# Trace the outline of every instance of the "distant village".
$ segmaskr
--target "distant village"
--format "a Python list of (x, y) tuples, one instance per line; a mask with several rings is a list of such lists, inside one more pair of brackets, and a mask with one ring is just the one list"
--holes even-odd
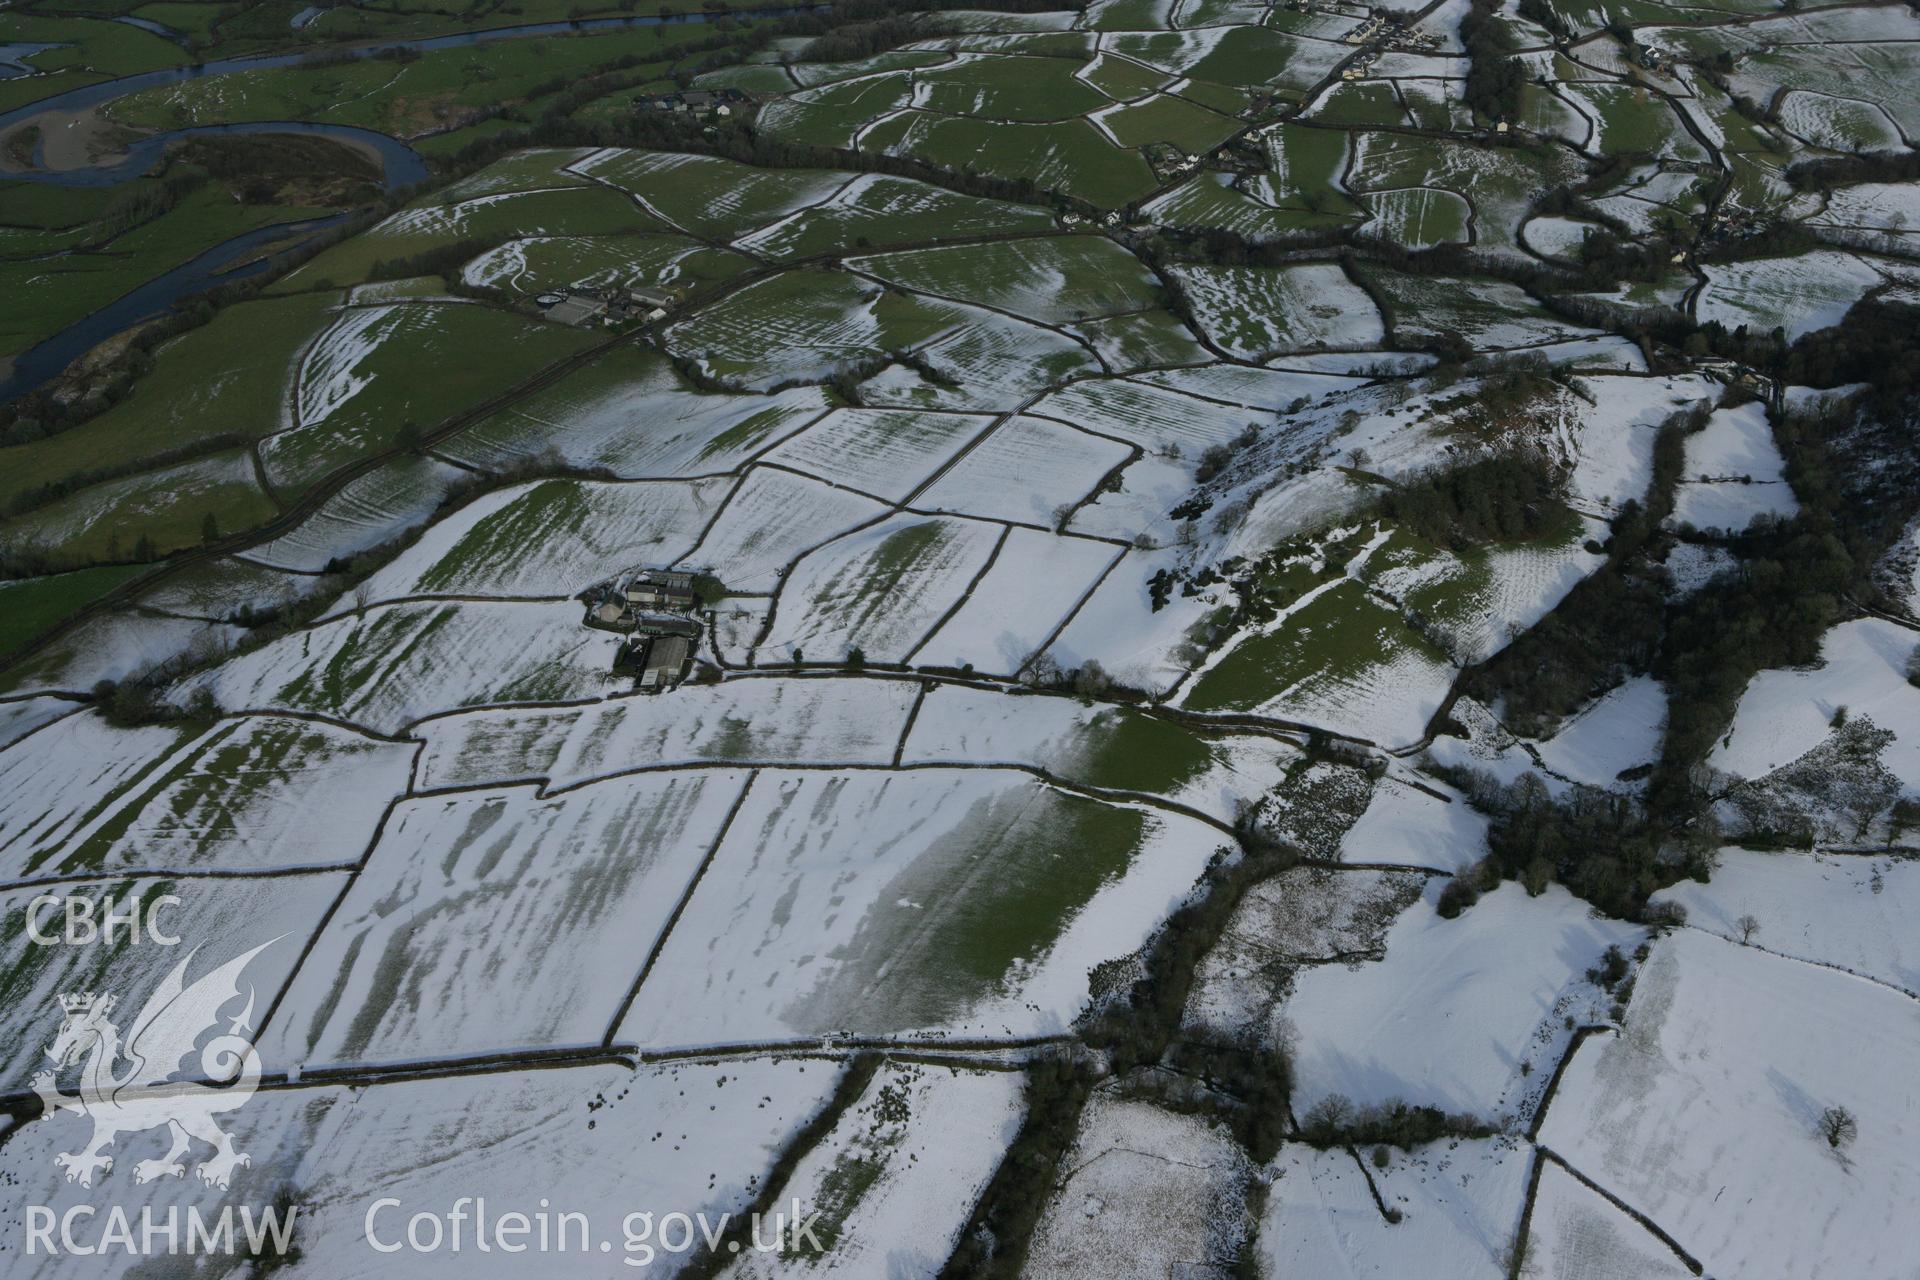
[(614, 661), (614, 673), (635, 676), (638, 690), (660, 693), (681, 683), (689, 671), (701, 630), (694, 573), (641, 567), (588, 588), (579, 597), (588, 605), (584, 625), (625, 636)]

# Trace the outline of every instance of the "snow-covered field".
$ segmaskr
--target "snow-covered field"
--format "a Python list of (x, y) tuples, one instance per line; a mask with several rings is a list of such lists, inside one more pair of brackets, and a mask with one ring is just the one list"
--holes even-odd
[(803, 471), (835, 485), (849, 487), (892, 502), (903, 501), (949, 458), (992, 424), (989, 419), (967, 415), (907, 411), (846, 409), (836, 411), (768, 452), (764, 460)]
[[(190, 946), (43, 946), (0, 935), (0, 1085), (23, 1097), (74, 991), (110, 992), (129, 1013), (194, 946), (193, 970), (264, 943), (248, 982), (266, 1086), (234, 1115), (233, 1200), (302, 1205), (294, 1278), (594, 1276), (640, 1270), (628, 1213), (816, 1209), (826, 1249), (699, 1260), (700, 1276), (931, 1278), (979, 1251), (1039, 1278), (1913, 1277), (1920, 894), (1910, 802), (1920, 797), (1916, 522), (1893, 457), (1856, 513), (1847, 416), (1895, 390), (1901, 312), (1875, 312), (1887, 377), (1829, 332), (1870, 293), (1889, 307), (1920, 298), (1920, 198), (1886, 157), (1919, 132), (1920, 21), (1896, 6), (1762, 12), (1502, 11), (1518, 74), (1498, 118), (1465, 98), (1467, 0), (1360, 35), (1365, 16), (1235, 0), (1096, 0), (1077, 13), (950, 12), (865, 57), (809, 30), (743, 44), (726, 23), (659, 46), (716, 99), (666, 102), (658, 56), (583, 61), (610, 33), (191, 77), (113, 106), (146, 129), (222, 116), (355, 119), (449, 157), (471, 136), (508, 140), (557, 88), (583, 126), (704, 137), (700, 154), (613, 147), (517, 150), (407, 202), (236, 304), (21, 404), (0, 432), (0, 510), (11, 578), (0, 600), (0, 920), (21, 921), (41, 894), (180, 900), (166, 921)], [(1905, 531), (1843, 601), (1816, 665), (1753, 674), (1705, 761), (1673, 760), (1694, 657), (1585, 616), (1501, 652), (1569, 600), (1619, 599), (1635, 625), (1742, 566), (1797, 515), (1811, 534)], [(642, 564), (703, 574), (688, 681), (657, 693), (612, 670), (619, 637), (583, 625), (581, 589)], [(164, 1135), (125, 1133), (100, 1186), (68, 1186), (52, 1160), (85, 1126), (63, 1115), (1, 1130), (0, 1220), (109, 1195), (129, 1209), (193, 1204), (194, 1178), (134, 1181)], [(489, 1213), (584, 1210), (599, 1238), (535, 1259), (471, 1249), (387, 1258), (364, 1245), (367, 1204), (388, 1194), (408, 1213), (485, 1195)], [(102, 240), (0, 209), (21, 345), (68, 269), (147, 252), (177, 212)], [(1480, 484), (1447, 473), (1512, 451), (1551, 470), (1550, 535), (1491, 541)], [(218, 1271), (189, 1259), (19, 1258), (32, 1279)], [(1529, 776), (1576, 813), (1552, 844), (1487, 786)], [(1701, 801), (1650, 869), (1636, 828), (1684, 782)], [(1873, 381), (1746, 400), (1729, 354), (1763, 375)], [(577, 327), (530, 299), (546, 289), (608, 291), (609, 312)], [(1832, 1106), (1858, 1117), (1848, 1143), (1816, 1132)]]
[(1184, 269), (1177, 274), (1191, 298), (1202, 328), (1228, 354), (1254, 360), (1293, 351), (1377, 347), (1384, 338), (1384, 327), (1374, 301), (1334, 264), (1277, 268), (1200, 267)]
[(900, 515), (847, 535), (803, 557), (783, 581), (772, 627), (761, 651), (784, 658), (798, 652), (818, 660), (840, 661), (857, 649), (875, 661), (901, 661), (957, 605), (976, 576), (985, 570), (1005, 534), (1005, 528), (976, 520)]
[(914, 653), (919, 665), (959, 667), (970, 664), (984, 673), (1017, 673), (1119, 559), (1124, 549), (1104, 543), (1017, 527), (1010, 530), (991, 567), (974, 585), (963, 604)]
[[(1266, 1280), (1307, 1276), (1359, 1280), (1394, 1280), (1417, 1275), (1445, 1276), (1452, 1280), (1495, 1280), (1508, 1275), (1502, 1258), (1520, 1220), (1531, 1156), (1526, 1146), (1506, 1138), (1437, 1144), (1411, 1156), (1396, 1152), (1385, 1170), (1362, 1171), (1345, 1149), (1321, 1151), (1290, 1143), (1272, 1165), (1259, 1243), (1260, 1275)], [(1383, 1202), (1403, 1216), (1393, 1224), (1385, 1220), (1366, 1181), (1370, 1175)]]
[(1086, 499), (1107, 474), (1130, 459), (1132, 451), (1124, 444), (1043, 419), (1021, 416), (999, 425), (990, 436), (967, 452), (915, 499), (917, 505), (930, 509), (1045, 526), (1056, 524), (1055, 510)]
[[(407, 1275), (442, 1280), (525, 1277), (535, 1256), (544, 1275), (663, 1270), (677, 1261), (662, 1245), (657, 1223), (667, 1213), (719, 1215), (747, 1210), (769, 1165), (826, 1102), (842, 1070), (837, 1063), (788, 1058), (633, 1067), (617, 1063), (392, 1083), (376, 1088), (325, 1084), (262, 1092), (223, 1121), (252, 1163), (235, 1171), (229, 1201), (260, 1209), (283, 1193), (300, 1208), (293, 1238), (300, 1248), (280, 1272), (304, 1279), (389, 1272), (402, 1257)], [(0, 1206), (17, 1222), (31, 1203), (64, 1212), (111, 1196), (137, 1226), (145, 1206), (163, 1223), (170, 1207), (180, 1211), (184, 1249), (186, 1206), (214, 1215), (207, 1191), (194, 1176), (136, 1184), (131, 1172), (137, 1158), (158, 1157), (166, 1148), (165, 1130), (125, 1136), (113, 1171), (90, 1191), (63, 1181), (51, 1155), (85, 1142), (86, 1120), (64, 1115), (9, 1136), (10, 1177), (0, 1184)], [(491, 1224), (514, 1212), (552, 1228), (546, 1253), (479, 1250), (471, 1215), (463, 1225), (462, 1249), (408, 1250), (405, 1236), (413, 1214), (477, 1210), (461, 1198), (484, 1199)], [(116, 1251), (102, 1255), (59, 1254), (37, 1260), (35, 1274), (65, 1280), (147, 1274), (149, 1259)], [(377, 1253), (366, 1240), (370, 1209), (375, 1239), (403, 1252)], [(537, 1232), (506, 1241), (532, 1247)]]
[[(176, 878), (109, 875), (59, 884), (53, 896), (86, 900), (100, 922), (110, 909), (124, 915), (135, 900), (152, 905), (169, 893), (179, 900), (160, 909), (159, 921), (165, 935), (182, 939), (178, 947), (148, 941), (65, 945), (61, 941), (63, 907), (32, 906), (49, 886), (31, 884), (0, 890), (0, 918), (11, 923), (0, 945), (0, 963), (9, 977), (8, 1000), (0, 1008), (0, 1089), (21, 1090), (50, 1063), (45, 1055), (63, 1024), (60, 996), (86, 992), (110, 994), (125, 1007), (126, 1027), (175, 967), (188, 958), (183, 946), (206, 950), (188, 969), (188, 981), (255, 948), (262, 948), (245, 970), (244, 981), (255, 992), (255, 1017), (294, 972), (303, 944), (347, 883), (349, 871), (335, 870), (305, 874), (192, 882)], [(24, 926), (29, 909), (56, 941), (49, 945), (33, 940)], [(273, 1058), (263, 1068), (270, 1073), (286, 1064)], [(0, 1185), (19, 1185), (11, 1176)], [(15, 1169), (9, 1145), (9, 1171)], [(131, 1065), (118, 1068), (123, 1078)]]
[(324, 569), (331, 560), (371, 549), (427, 521), (462, 472), (435, 459), (403, 457), (349, 483), (342, 491), (328, 500), (316, 513), (287, 534), (248, 549), (243, 557), (271, 567), (311, 573)]
[[(1662, 891), (1656, 900), (1677, 902), (1687, 910), (1689, 926), (1788, 956), (1833, 966), (1895, 986), (1920, 999), (1920, 945), (1912, 936), (1911, 922), (1920, 891), (1920, 864), (1900, 855), (1822, 855), (1793, 852), (1771, 853), (1731, 848), (1720, 850), (1711, 880), (1704, 884), (1686, 879)], [(1743, 921), (1753, 921), (1751, 936), (1743, 938)]]
[(771, 468), (755, 467), (747, 475), (695, 549), (682, 559), (682, 568), (704, 568), (718, 575), (730, 590), (747, 593), (771, 593), (786, 570), (806, 552), (848, 530), (876, 521), (888, 510), (877, 501), (816, 480)]
[(1781, 327), (1788, 341), (1837, 323), (1848, 309), (1867, 290), (1881, 283), (1883, 276), (1872, 265), (1854, 255), (1820, 249), (1796, 257), (1753, 260), (1709, 268), (1708, 283), (1701, 295), (1698, 308), (1700, 320), (1717, 320), (1731, 330), (1744, 326), (1764, 334)]
[(603, 361), (456, 434), (436, 452), (457, 463), (482, 470), (498, 470), (556, 459), (575, 466), (605, 468), (621, 479), (663, 479), (722, 474), (740, 468), (745, 461), (823, 416), (830, 406), (820, 387), (796, 387), (768, 395), (695, 394), (656, 353), (643, 350), (610, 353)]
[(406, 790), (415, 744), (383, 741), (322, 722), (263, 716), (222, 721), (182, 756), (168, 758), (145, 779), (152, 786), (100, 828), (97, 839), (111, 838), (97, 865), (108, 868), (205, 868), (231, 872), (242, 869), (336, 865), (355, 862), (365, 853), (388, 803)]
[[(1035, 1036), (1063, 1033), (1088, 999), (1088, 970), (1097, 962), (1127, 954), (1189, 889), (1220, 838), (1193, 819), (1064, 795), (1022, 773), (993, 769), (927, 769), (902, 773), (760, 772), (619, 1030), (620, 1039), (650, 1047), (815, 1039), (847, 1032), (864, 1036)], [(996, 929), (980, 930), (977, 922), (998, 917)]]
[(393, 733), (428, 714), (488, 704), (590, 698), (609, 691), (615, 636), (582, 629), (578, 604), (445, 602), (371, 606), (283, 637), (194, 678), (194, 686), (208, 689), (221, 706), (235, 709), (304, 711), (338, 717), (375, 732)]
[(1609, 945), (1631, 950), (1643, 933), (1635, 926), (1594, 916), (1589, 907), (1556, 885), (1536, 899), (1509, 881), (1451, 921), (1436, 915), (1433, 892), (1410, 906), (1386, 934), (1384, 959), (1300, 972), (1282, 1013), (1297, 1030), (1295, 1106), (1300, 1112), (1337, 1093), (1363, 1105), (1398, 1099), (1473, 1115), (1499, 1127), (1522, 1122), (1572, 1033), (1566, 1020), (1581, 1023), (1603, 1016), (1610, 998), (1583, 976)]
[(1760, 516), (1793, 517), (1799, 510), (1762, 404), (1751, 402), (1733, 408), (1714, 411), (1704, 428), (1686, 438), (1684, 481), (1678, 488), (1670, 523), (1709, 531), (1740, 532)]
[(914, 705), (917, 688), (907, 680), (812, 678), (802, 680), (746, 679), (680, 688), (673, 698), (624, 697), (578, 707), (485, 710), (439, 717), (416, 726), (414, 734), (425, 739), (415, 783), (419, 789), (442, 789), (492, 783), (544, 780), (549, 790), (561, 790), (624, 771), (697, 764), (884, 764), (890, 761)]
[(1226, 1133), (1193, 1116), (1181, 1116), (1105, 1090), (1097, 1092), (1082, 1115), (1080, 1130), (1041, 1218), (1028, 1254), (1029, 1272), (1067, 1280), (1091, 1280), (1118, 1275), (1173, 1275), (1183, 1267), (1223, 1266), (1236, 1255), (1253, 1228), (1247, 1197), (1255, 1172), (1245, 1154)]
[(1868, 720), (1894, 736), (1880, 756), (1908, 793), (1920, 792), (1920, 690), (1905, 678), (1920, 638), (1913, 631), (1879, 619), (1865, 618), (1837, 625), (1823, 637), (1820, 666), (1807, 670), (1768, 670), (1756, 675), (1742, 696), (1729, 733), (1708, 758), (1712, 766), (1740, 778), (1757, 778), (1787, 765), (1825, 741), (1834, 730), (1836, 715), (1844, 708), (1848, 721)]
[(1047, 651), (1065, 668), (1077, 668), (1090, 659), (1099, 661), (1106, 672), (1115, 679), (1151, 692), (1166, 692), (1198, 661), (1191, 636), (1217, 602), (1204, 595), (1174, 598), (1156, 612), (1151, 607), (1147, 586), (1154, 573), (1178, 566), (1175, 553), (1127, 551), (1106, 576)]
[(795, 1200), (822, 1213), (816, 1232), (825, 1253), (749, 1253), (724, 1274), (741, 1279), (833, 1274), (861, 1277), (883, 1274), (890, 1280), (932, 1280), (947, 1262), (974, 1200), (993, 1173), (1023, 1116), (1019, 1073), (893, 1062), (883, 1066), (828, 1136), (808, 1154), (781, 1189), (776, 1204)]
[(1639, 1280), (1683, 1280), (1694, 1273), (1661, 1241), (1600, 1194), (1592, 1190), (1559, 1165), (1548, 1160), (1543, 1167), (1529, 1223), (1527, 1259), (1544, 1275), (1554, 1277), (1634, 1277)]
[(1202, 735), (1130, 709), (1087, 704), (1066, 697), (1028, 697), (956, 687), (937, 687), (921, 703), (901, 754), (903, 763), (1020, 763), (1083, 786), (1163, 795), (1230, 823), (1244, 807), (1277, 785), (1300, 756), (1287, 742), (1256, 734)]
[[(733, 487), (730, 480), (717, 478), (704, 481), (609, 483), (551, 480), (489, 493), (434, 525), (420, 540), (368, 580), (363, 593), (370, 602), (422, 595), (567, 598), (590, 584), (637, 565), (669, 565), (688, 554)], [(336, 603), (334, 614), (353, 608), (355, 600)]]
[(0, 803), (10, 819), (0, 831), (0, 877), (11, 880), (49, 872), (80, 852), (102, 826), (102, 817), (130, 799), (133, 790), (165, 760), (190, 758), (202, 736), (163, 726), (115, 729), (93, 712), (79, 712), (50, 723), (26, 740), (0, 752)]
[(262, 1043), (274, 1061), (309, 1064), (382, 1063), (600, 1043), (747, 778), (745, 771), (715, 770), (688, 774), (652, 773), (598, 782), (553, 800), (540, 800), (526, 787), (409, 800), (396, 809), (371, 857), (330, 921)]
[[(1640, 972), (1623, 1031), (1590, 1039), (1576, 1052), (1549, 1110), (1539, 1138), (1578, 1169), (1657, 1222), (1713, 1274), (1769, 1279), (1831, 1273), (1892, 1278), (1906, 1273), (1912, 1261), (1905, 1207), (1920, 1190), (1920, 1173), (1911, 1157), (1920, 1111), (1910, 1080), (1920, 1038), (1911, 998), (1866, 981), (1684, 929), (1661, 940)], [(1843, 1106), (1858, 1118), (1858, 1137), (1838, 1151), (1818, 1132), (1823, 1110)]]
[(1298, 1030), (1283, 1013), (1298, 974), (1313, 965), (1351, 963), (1358, 957), (1380, 954), (1394, 919), (1420, 896), (1425, 877), (1415, 872), (1304, 867), (1287, 870), (1250, 888), (1216, 946), (1200, 963), (1184, 1017), (1187, 1025), (1207, 1034), (1267, 1048), (1283, 1047)]
[(1340, 841), (1342, 861), (1401, 865), (1460, 871), (1486, 855), (1486, 820), (1466, 803), (1463, 797), (1427, 780), (1417, 787), (1389, 775), (1376, 784), (1369, 805)]
[(1666, 697), (1659, 683), (1644, 675), (1629, 680), (1605, 694), (1560, 727), (1553, 737), (1536, 744), (1541, 762), (1554, 773), (1580, 783), (1600, 787), (1618, 786), (1619, 774), (1651, 762), (1657, 754), (1666, 718)]

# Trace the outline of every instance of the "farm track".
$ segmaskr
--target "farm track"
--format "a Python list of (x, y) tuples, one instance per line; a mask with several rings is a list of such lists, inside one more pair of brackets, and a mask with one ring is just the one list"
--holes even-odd
[[(705, 1045), (652, 1051), (633, 1044), (561, 1046), (392, 1063), (312, 1067), (292, 1076), (284, 1072), (262, 1075), (257, 1089), (264, 1093), (335, 1087), (362, 1087), (481, 1075), (515, 1074), (533, 1070), (562, 1070), (598, 1065), (621, 1065), (631, 1068), (693, 1062), (720, 1062), (770, 1057), (842, 1060), (854, 1055), (879, 1054), (939, 1062), (966, 1062), (971, 1055), (1022, 1053), (1073, 1042), (1073, 1035), (995, 1038), (818, 1037)], [(159, 1087), (129, 1091), (119, 1096), (151, 1101), (219, 1082), (210, 1078), (184, 1076)], [(38, 1094), (27, 1088), (0, 1093), (0, 1114), (38, 1101)]]

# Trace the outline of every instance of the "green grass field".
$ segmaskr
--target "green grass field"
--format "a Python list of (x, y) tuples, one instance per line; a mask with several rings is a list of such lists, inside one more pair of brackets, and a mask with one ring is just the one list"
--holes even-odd
[(1045, 322), (1057, 323), (1141, 310), (1159, 304), (1161, 292), (1156, 278), (1133, 256), (1106, 238), (1092, 235), (1058, 235), (907, 252), (857, 260), (860, 269), (903, 286), (1011, 312)]
[(857, 131), (882, 115), (905, 106), (911, 99), (911, 85), (905, 72), (827, 86), (769, 104), (763, 110), (758, 124), (771, 135), (805, 144), (843, 149), (851, 147)]
[(1384, 81), (1366, 81), (1344, 82), (1327, 92), (1314, 114), (1314, 119), (1323, 124), (1355, 127), (1404, 125), (1408, 123), (1406, 112), (1390, 84)]
[(116, 205), (150, 195), (158, 190), (160, 183), (149, 178), (137, 178), (110, 188), (95, 188), (0, 180), (0, 224), (10, 230), (15, 228), (84, 230)]
[(222, 5), (212, 0), (158, 0), (158, 2), (139, 5), (130, 12), (132, 16), (161, 24), (192, 38), (208, 41), (212, 39), (221, 14)]
[(991, 120), (1036, 122), (1068, 120), (1108, 104), (1105, 95), (1074, 75), (1080, 64), (1063, 58), (990, 57), (919, 73), (915, 80), (927, 88), (918, 104), (934, 112)]
[(1095, 787), (1169, 795), (1203, 772), (1214, 761), (1214, 750), (1206, 740), (1181, 725), (1123, 708), (1102, 709), (1088, 724), (1084, 753), (1077, 753), (1065, 773)]
[(1102, 116), (1102, 121), (1123, 146), (1135, 147), (1158, 142), (1169, 143), (1186, 152), (1198, 153), (1210, 150), (1244, 126), (1237, 119), (1195, 104), (1181, 97), (1158, 95), (1143, 102), (1123, 107)]
[(510, 242), (468, 263), (464, 273), (470, 283), (495, 287), (526, 296), (580, 284), (601, 288), (640, 284), (695, 291), (753, 268), (754, 263), (741, 255), (709, 247), (685, 237), (644, 233), (624, 236), (557, 236)]
[[(262, 455), (269, 480), (289, 499), (339, 467), (399, 443), (409, 424), (422, 433), (506, 390), (541, 369), (603, 338), (604, 334), (529, 319), (485, 306), (407, 303), (353, 330), (324, 335), (302, 368), (297, 399), (302, 423), (262, 444)], [(339, 323), (344, 327), (361, 319), (347, 315)], [(432, 370), (430, 379), (418, 376), (422, 369)]]
[(493, 246), (514, 238), (539, 235), (598, 236), (664, 230), (621, 193), (602, 187), (590, 186), (553, 191), (538, 191), (449, 205), (442, 194), (426, 198), (364, 233), (333, 246), (272, 286), (270, 292), (281, 293), (354, 284), (373, 279), (382, 260), (391, 262), (452, 245)]
[(188, 52), (171, 41), (142, 29), (102, 18), (46, 16), (14, 10), (0, 11), (0, 44), (45, 43), (61, 46), (33, 54), (27, 64), (39, 71), (59, 74), (0, 79), (0, 111), (7, 111), (53, 94), (105, 79), (178, 65), (189, 60)]
[(116, 566), (95, 568), (37, 578), (0, 582), (0, 654), (9, 652), (37, 636), (67, 616), (109, 592), (139, 572), (137, 566)]
[(1127, 100), (1140, 98), (1153, 93), (1172, 80), (1168, 74), (1127, 59), (1113, 56), (1102, 56), (1095, 59), (1086, 72), (1084, 78), (1116, 100)]
[(1617, 85), (1586, 84), (1579, 86), (1579, 93), (1596, 106), (1601, 123), (1598, 149), (1605, 155), (1671, 153), (1687, 159), (1705, 159), (1705, 154), (1686, 132), (1666, 100), (1645, 91)]
[(853, 175), (825, 170), (763, 170), (712, 157), (695, 155), (627, 152), (594, 168), (597, 176), (639, 196), (676, 227), (706, 238), (727, 240), (833, 195), (850, 181)]
[(280, 510), (256, 483), (249, 451), (236, 449), (94, 485), (32, 512), (0, 522), (0, 534), (12, 545), (46, 554), (56, 564), (73, 566), (140, 559), (140, 540), (149, 540), (155, 556), (202, 544), (207, 516), (212, 516), (221, 535), (247, 529), (271, 519)]
[(1273, 631), (1244, 640), (1195, 681), (1182, 704), (1196, 711), (1248, 711), (1293, 690), (1344, 683), (1404, 650), (1414, 650), (1437, 662), (1447, 661), (1445, 655), (1407, 628), (1399, 614), (1371, 597), (1357, 580), (1340, 582), (1285, 618)]
[(952, 309), (844, 273), (806, 269), (789, 271), (756, 282), (671, 328), (667, 337), (670, 351), (703, 359), (716, 377), (782, 381), (787, 376), (819, 375), (827, 369), (875, 357), (924, 342), (952, 325)]
[[(0, 311), (0, 357), (20, 352), (158, 275), (243, 232), (274, 223), (292, 221), (326, 212), (318, 209), (236, 203), (221, 187), (209, 185), (194, 191), (172, 209), (101, 244), (55, 257), (0, 262), (0, 293), (8, 302)], [(52, 247), (40, 244), (28, 251), (49, 252)], [(79, 231), (71, 239), (91, 238)], [(0, 239), (0, 247), (15, 248)]]
[(281, 427), (286, 387), (297, 355), (328, 321), (333, 295), (311, 294), (246, 302), (223, 309), (210, 324), (185, 334), (159, 349), (152, 370), (135, 383), (131, 394), (104, 414), (39, 442), (0, 449), (0, 510), (41, 486), (69, 481), (109, 468), (137, 466), (144, 460), (191, 449), (217, 437), (259, 438)]
[(1117, 372), (1160, 366), (1201, 363), (1212, 358), (1183, 323), (1170, 313), (1162, 310), (1150, 310), (1077, 325), (1076, 329), (1086, 337)]
[(1367, 202), (1376, 214), (1377, 221), (1368, 229), (1410, 249), (1420, 249), (1447, 242), (1466, 242), (1468, 238), (1470, 208), (1462, 197), (1450, 191), (1421, 187), (1369, 194)]
[[(1156, 218), (1168, 225), (1197, 228), (1222, 228), (1257, 241), (1294, 232), (1339, 228), (1354, 221), (1362, 212), (1342, 194), (1325, 189), (1308, 198), (1293, 190), (1272, 193), (1268, 175), (1258, 175), (1248, 180), (1249, 191), (1243, 191), (1231, 185), (1226, 174), (1203, 172), (1190, 179), (1153, 206)], [(1309, 198), (1322, 207), (1308, 207)], [(1275, 194), (1290, 203), (1277, 203)]]
[(894, 245), (963, 237), (1053, 231), (1055, 218), (1044, 209), (955, 193), (932, 185), (878, 174), (866, 175), (829, 202), (811, 207), (739, 242), (741, 247), (770, 258), (783, 260), (820, 255), (838, 255)]
[(501, 41), (429, 52), (409, 62), (374, 59), (233, 73), (144, 90), (113, 102), (104, 112), (112, 120), (135, 127), (167, 129), (210, 123), (290, 119), (352, 124), (407, 138), (446, 126), (479, 109), (525, 100), (539, 90), (550, 93), (632, 54), (651, 61), (711, 33), (699, 25), (673, 26)]
[(1156, 181), (1140, 155), (1113, 145), (1085, 120), (1038, 124), (1002, 123), (977, 119), (936, 116), (916, 111), (906, 113), (869, 133), (862, 149), (911, 155), (952, 170), (970, 169), (1010, 179), (1027, 178), (1042, 187), (1055, 188), (1102, 208), (1119, 208), (1151, 191)]

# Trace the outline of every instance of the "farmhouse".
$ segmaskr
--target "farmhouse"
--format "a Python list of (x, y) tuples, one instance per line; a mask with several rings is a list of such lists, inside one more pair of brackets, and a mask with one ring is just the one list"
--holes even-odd
[(673, 291), (656, 287), (634, 285), (627, 288), (627, 303), (637, 310), (669, 309), (679, 299)]
[(571, 326), (585, 325), (604, 315), (608, 307), (607, 299), (597, 291), (577, 288), (560, 293), (539, 295), (535, 303), (541, 306), (547, 318)]
[(608, 289), (582, 283), (563, 290), (541, 293), (533, 299), (548, 319), (575, 327), (601, 320), (614, 324), (639, 316), (650, 321), (663, 319), (681, 298), (677, 291), (656, 286), (630, 285)]
[(645, 614), (636, 619), (635, 634), (622, 645), (613, 667), (616, 673), (635, 674), (639, 689), (657, 692), (672, 687), (682, 681), (693, 654), (693, 646), (701, 632), (698, 622), (684, 615), (666, 614)]
[(664, 570), (640, 570), (628, 579), (623, 589), (628, 605), (638, 608), (660, 606), (687, 611), (695, 606), (696, 600), (692, 574), (688, 572)]
[(755, 100), (736, 88), (724, 87), (719, 89), (696, 89), (637, 98), (634, 103), (635, 110), (662, 110), (725, 117)]
[(581, 596), (589, 603), (585, 624), (595, 628), (627, 632), (636, 630), (644, 616), (662, 611), (689, 613), (698, 603), (691, 573), (664, 569), (642, 568), (587, 589)]
[(1777, 388), (1773, 378), (1734, 360), (1715, 356), (1702, 356), (1692, 360), (1693, 369), (1729, 386), (1743, 388), (1766, 400), (1776, 400)]
[(677, 685), (686, 675), (701, 633), (701, 624), (693, 612), (699, 603), (692, 573), (660, 568), (639, 568), (587, 588), (579, 597), (588, 605), (584, 625), (627, 635), (614, 658), (615, 673), (636, 675), (638, 689), (659, 692)]

